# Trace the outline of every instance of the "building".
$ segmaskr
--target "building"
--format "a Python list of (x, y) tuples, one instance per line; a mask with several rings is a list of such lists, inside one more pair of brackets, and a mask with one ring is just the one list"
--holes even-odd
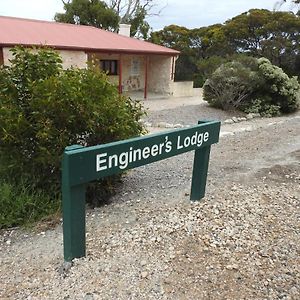
[[(148, 92), (163, 95), (183, 96), (184, 92), (188, 96), (191, 83), (174, 83), (175, 61), (179, 54), (178, 51), (129, 37), (130, 28), (126, 25), (121, 25), (119, 34), (99, 29), (95, 27), (26, 19), (0, 16), (0, 64), (9, 65), (9, 61), (12, 56), (10, 49), (18, 44), (27, 47), (34, 47), (47, 46), (56, 49), (62, 57), (64, 68), (72, 67), (87, 68), (87, 62), (95, 59), (101, 69), (107, 72), (112, 82), (116, 83), (120, 93), (127, 92), (142, 91), (144, 98), (147, 98)], [(182, 88), (185, 87), (186, 91)]]

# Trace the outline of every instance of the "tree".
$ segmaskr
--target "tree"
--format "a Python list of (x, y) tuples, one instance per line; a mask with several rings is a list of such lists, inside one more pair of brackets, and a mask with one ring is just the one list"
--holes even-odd
[(296, 15), (290, 12), (285, 12), (277, 11), (273, 12), (266, 10), (254, 9), (233, 18), (226, 22), (224, 28), (225, 34), (229, 42), (236, 53), (248, 53), (253, 56), (258, 57), (264, 56), (269, 59), (273, 63), (285, 69), (290, 74), (297, 74), (300, 72), (295, 67), (296, 63), (295, 63), (299, 55), (300, 23), (300, 18)]
[(131, 36), (135, 36), (140, 37), (144, 39), (147, 39), (151, 28), (149, 24), (146, 20), (147, 16), (159, 15), (160, 11), (154, 12), (154, 8), (156, 7), (155, 0), (107, 0), (109, 7), (113, 9), (117, 13), (120, 18), (120, 23), (131, 24)]
[(113, 30), (117, 28), (119, 22), (119, 18), (115, 11), (109, 7), (105, 2), (97, 0), (72, 0), (66, 1), (62, 0), (64, 5), (65, 13), (56, 13), (55, 17), (55, 21), (59, 22), (76, 24), (81, 25), (88, 25), (103, 29)]
[(84, 25), (89, 25), (113, 31), (117, 31), (119, 27), (119, 23), (131, 24), (131, 28), (130, 32), (131, 36), (141, 37), (139, 38), (147, 39), (151, 28), (149, 24), (146, 20), (146, 17), (150, 15), (159, 14), (159, 12), (155, 13), (153, 12), (155, 5), (155, 0), (108, 0), (104, 1), (98, 0), (62, 0), (64, 5), (65, 13), (58, 13), (54, 16), (56, 21), (61, 22)]

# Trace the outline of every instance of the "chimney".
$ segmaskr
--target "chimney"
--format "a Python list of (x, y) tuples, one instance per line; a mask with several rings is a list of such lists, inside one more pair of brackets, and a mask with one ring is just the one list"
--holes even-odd
[(131, 25), (129, 24), (119, 24), (119, 32), (117, 32), (121, 35), (125, 36), (130, 37), (130, 31)]

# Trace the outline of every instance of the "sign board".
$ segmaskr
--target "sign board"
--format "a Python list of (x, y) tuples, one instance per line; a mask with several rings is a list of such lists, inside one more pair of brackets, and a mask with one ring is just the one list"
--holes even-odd
[(118, 173), (190, 151), (195, 150), (195, 154), (193, 172), (191, 193), (190, 200), (199, 200), (204, 197), (210, 150), (210, 145), (219, 142), (220, 122), (212, 121), (200, 121), (198, 125), (187, 128), (170, 131), (96, 146), (86, 147), (75, 145), (66, 148), (63, 156), (62, 169), (62, 189), (63, 211), (64, 249), (64, 257), (66, 261), (70, 261), (74, 258), (85, 256), (85, 184), (91, 181)]

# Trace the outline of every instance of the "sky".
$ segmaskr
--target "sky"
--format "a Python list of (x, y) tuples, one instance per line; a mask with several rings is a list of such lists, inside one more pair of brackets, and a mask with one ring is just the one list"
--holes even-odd
[[(149, 17), (148, 21), (153, 30), (159, 30), (168, 25), (173, 24), (190, 28), (197, 28), (223, 22), (252, 8), (262, 8), (272, 10), (278, 0), (190, 0), (157, 0), (157, 11), (163, 8), (158, 16)], [(63, 12), (63, 5), (61, 0), (0, 0), (0, 15), (52, 21), (56, 12)], [(291, 10), (292, 6), (286, 3), (281, 10)]]

